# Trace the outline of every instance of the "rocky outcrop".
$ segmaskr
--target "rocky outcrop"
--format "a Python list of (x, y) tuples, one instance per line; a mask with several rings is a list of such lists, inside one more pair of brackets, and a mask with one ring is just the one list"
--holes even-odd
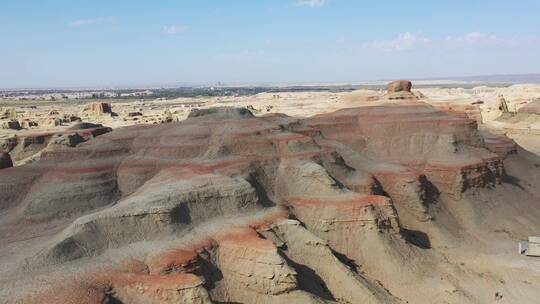
[(540, 101), (533, 101), (518, 109), (516, 113), (508, 113), (501, 116), (487, 125), (490, 132), (503, 135), (513, 140), (520, 146), (533, 153), (540, 154)]
[(143, 301), (146, 303), (181, 303), (208, 304), (212, 303), (207, 290), (203, 287), (204, 281), (192, 274), (182, 274), (162, 276), (156, 275), (121, 274), (113, 276), (114, 298), (123, 303), (139, 303)]
[(497, 154), (500, 158), (505, 159), (508, 155), (517, 153), (518, 146), (515, 141), (505, 136), (497, 135), (491, 133), (486, 131), (485, 130), (482, 134), (486, 148), (492, 152)]
[(111, 104), (109, 103), (98, 102), (94, 102), (92, 103), (86, 104), (80, 112), (79, 115), (82, 117), (92, 117), (105, 115), (109, 115), (109, 116), (113, 114)]
[(71, 304), (80, 303), (150, 303), (154, 304), (165, 303), (182, 303), (205, 304), (213, 303), (204, 285), (204, 281), (195, 275), (187, 273), (164, 275), (152, 275), (140, 270), (127, 269), (122, 271), (116, 270), (108, 270), (88, 274), (81, 278), (68, 282), (61, 288), (56, 288), (41, 294), (24, 298), (17, 302), (22, 304), (39, 303), (51, 304), (60, 303), (67, 303)]
[(284, 259), (279, 253), (277, 248), (271, 241), (260, 238), (254, 230), (246, 229), (227, 236), (219, 242), (219, 246), (216, 255), (216, 265), (220, 270), (223, 276), (223, 282), (219, 283), (213, 295), (230, 302), (254, 303), (265, 297), (282, 295), (298, 289), (296, 272)]
[(540, 99), (537, 99), (535, 100), (520, 108), (519, 108), (517, 112), (519, 113), (523, 113), (530, 114), (540, 115)]
[(21, 129), (21, 125), (17, 119), (18, 117), (16, 110), (13, 108), (0, 108), (0, 128), (2, 129), (6, 129), (19, 130)]
[(461, 117), (475, 120), (478, 124), (482, 124), (484, 122), (484, 118), (485, 112), (482, 108), (482, 104), (475, 103), (471, 104), (462, 104), (454, 102), (447, 102), (449, 103), (442, 102), (432, 103), (433, 106), (442, 111), (452, 115), (461, 116)]
[(2, 169), (9, 168), (13, 166), (13, 163), (9, 153), (1, 151), (0, 152), (0, 169)]
[(21, 127), (20, 123), (16, 120), (3, 120), (5, 121), (0, 121), (1, 123), (1, 128), (4, 129), (20, 130), (21, 128)]
[(312, 233), (296, 220), (281, 220), (271, 226), (261, 230), (260, 233), (277, 244), (281, 244), (284, 249), (283, 251), (292, 264), (304, 266), (298, 268), (298, 279), (301, 286), (323, 297), (331, 298), (341, 303), (400, 303), (399, 299), (395, 298), (375, 283), (355, 271), (338, 259), (332, 250), (327, 241), (318, 237)]
[(199, 109), (193, 109), (188, 116), (188, 118), (203, 117), (206, 119), (236, 119), (253, 118), (254, 116), (249, 110), (245, 108), (223, 107), (213, 107), (215, 108)]
[[(320, 129), (325, 138), (343, 143), (370, 158), (402, 165), (422, 172), (442, 192), (458, 196), (465, 189), (471, 185), (481, 186), (496, 183), (502, 174), (500, 160), (496, 155), (485, 149), (483, 139), (478, 132), (476, 121), (443, 113), (432, 107), (422, 103), (412, 103), (407, 105), (396, 105), (374, 106), (340, 110), (333, 113), (308, 120), (308, 125)], [(448, 179), (456, 182), (446, 183)], [(442, 172), (449, 175), (441, 176)]]
[(389, 93), (404, 92), (411, 92), (412, 85), (411, 81), (405, 80), (398, 80), (392, 82), (387, 85), (387, 90)]
[(398, 101), (400, 102), (407, 101), (417, 101), (417, 96), (411, 92), (412, 84), (409, 80), (400, 80), (389, 83), (387, 86), (387, 93), (383, 96), (382, 100), (388, 102), (394, 102)]
[(22, 133), (18, 133), (14, 135), (0, 140), (0, 144), (4, 150), (10, 152), (15, 163), (19, 165), (36, 161), (44, 154), (62, 153), (63, 149), (74, 147), (88, 140), (111, 131), (112, 129), (101, 125), (87, 124), (74, 124), (71, 128), (61, 131), (37, 132), (28, 131)]
[[(256, 209), (259, 202), (254, 190), (246, 180), (208, 175), (195, 176), (191, 179), (176, 179), (182, 176), (171, 172), (163, 172), (145, 183), (138, 191), (107, 209), (79, 218), (52, 242), (50, 246), (39, 254), (38, 260), (57, 263), (97, 254), (110, 247), (117, 247), (132, 242), (178, 234), (185, 230), (201, 224), (212, 218), (236, 215)], [(74, 193), (63, 191), (58, 194), (46, 193), (39, 193), (40, 200), (36, 202), (30, 199), (26, 204), (25, 212), (29, 215), (34, 210), (50, 210), (50, 212), (66, 211), (72, 208), (78, 211), (82, 208), (103, 205), (113, 202), (116, 195), (113, 180), (107, 183), (94, 186), (95, 192), (88, 189)], [(78, 206), (72, 203), (63, 207), (60, 202), (95, 201), (95, 203), (84, 206)], [(71, 199), (62, 199), (65, 195), (76, 196)], [(42, 206), (35, 206), (37, 202)], [(103, 189), (108, 187), (113, 189)]]
[(17, 119), (17, 115), (18, 116), (16, 111), (14, 108), (8, 107), (10, 108), (0, 108), (0, 120), (8, 119), (9, 120), (14, 119), (12, 120)]

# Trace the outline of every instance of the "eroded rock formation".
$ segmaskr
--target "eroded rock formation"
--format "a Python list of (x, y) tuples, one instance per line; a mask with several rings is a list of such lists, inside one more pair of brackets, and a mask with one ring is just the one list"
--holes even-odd
[(520, 108), (517, 112), (520, 113), (525, 113), (529, 114), (540, 115), (540, 99), (536, 99), (525, 106)]
[(407, 80), (399, 80), (392, 82), (387, 85), (387, 90), (386, 99), (391, 100), (417, 100), (417, 96), (411, 92), (412, 87), (412, 83)]
[(80, 112), (81, 116), (93, 116), (106, 115), (110, 115), (113, 113), (112, 110), (110, 103), (96, 102), (92, 103), (86, 104)]
[(405, 80), (398, 80), (392, 82), (388, 84), (387, 89), (389, 93), (404, 92), (411, 92), (412, 85), (411, 81)]
[[(475, 120), (446, 113), (424, 103), (409, 101), (347, 109), (308, 118), (295, 118), (279, 114), (256, 117), (246, 109), (223, 108), (195, 111), (183, 122), (160, 125), (121, 128), (81, 144), (70, 134), (48, 138), (46, 146), (77, 146), (44, 150), (39, 161), (18, 167), (4, 169), (0, 175), (0, 201), (2, 241), (10, 251), (23, 239), (32, 250), (16, 256), (6, 253), (5, 276), (32, 286), (39, 285), (43, 273), (52, 276), (46, 288), (31, 290), (11, 290), (12, 282), (0, 281), (4, 298), (25, 303), (405, 303), (431, 303), (443, 300), (449, 303), (472, 303), (489, 301), (493, 297), (476, 289), (486, 278), (448, 258), (442, 244), (458, 246), (459, 238), (470, 233), (477, 247), (482, 246), (473, 233), (477, 217), (488, 225), (501, 225), (468, 201), (468, 193), (499, 186), (506, 179), (505, 164), (512, 170), (535, 158), (524, 159), (519, 153), (498, 153), (494, 138), (489, 147), (479, 131)], [(535, 287), (513, 282), (503, 289), (509, 299), (520, 299)], [(508, 223), (505, 227), (509, 233), (521, 233), (538, 212), (522, 215), (519, 225)], [(524, 192), (520, 204), (527, 204), (535, 197)], [(417, 228), (432, 232), (432, 240), (421, 231)], [(468, 212), (455, 211), (460, 203)], [(13, 235), (16, 227), (26, 227)], [(510, 292), (517, 285), (520, 293)]]
[(76, 123), (68, 129), (59, 131), (37, 132), (27, 132), (0, 138), (0, 148), (10, 153), (15, 163), (20, 165), (38, 160), (44, 152), (56, 150), (61, 150), (70, 147), (74, 147), (83, 142), (95, 137), (111, 131), (111, 128), (96, 124), (84, 123)]

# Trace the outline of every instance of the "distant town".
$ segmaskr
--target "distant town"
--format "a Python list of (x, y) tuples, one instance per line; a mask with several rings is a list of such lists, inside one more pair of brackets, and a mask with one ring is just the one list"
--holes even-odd
[[(169, 88), (147, 89), (121, 89), (73, 90), (51, 89), (21, 90), (0, 90), (0, 99), (6, 101), (37, 101), (41, 100), (52, 101), (84, 100), (93, 99), (118, 99), (122, 100), (143, 99), (169, 99), (182, 97), (215, 96), (242, 96), (256, 94), (264, 92), (290, 92), (313, 91), (326, 91), (335, 92), (350, 91), (360, 88), (357, 86), (301, 86), (279, 87), (215, 87), (211, 86), (207, 87), (189, 87)], [(368, 86), (371, 88), (377, 88), (380, 86)]]

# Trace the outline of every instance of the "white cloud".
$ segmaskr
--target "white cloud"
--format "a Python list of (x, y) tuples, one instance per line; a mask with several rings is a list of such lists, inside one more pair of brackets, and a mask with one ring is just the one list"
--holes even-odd
[(323, 6), (328, 2), (325, 0), (297, 0), (296, 3), (299, 6), (307, 6), (312, 8), (315, 7), (319, 7)]
[(395, 39), (387, 40), (376, 40), (364, 43), (362, 46), (363, 49), (370, 49), (388, 52), (399, 51), (403, 51), (411, 49), (417, 46), (428, 46), (432, 43), (431, 39), (418, 35), (408, 32), (400, 34)]
[(444, 38), (433, 39), (409, 32), (404, 33), (400, 34), (395, 38), (388, 40), (374, 40), (362, 44), (360, 48), (364, 49), (375, 50), (385, 52), (405, 51), (415, 49), (427, 48), (436, 49), (473, 48), (494, 47), (503, 48), (501, 47), (512, 48), (527, 47), (539, 41), (535, 35), (528, 35), (505, 37), (479, 32), (471, 32), (463, 35), (451, 36)]
[(181, 33), (185, 33), (183, 32), (187, 31), (187, 27), (183, 26), (178, 26), (173, 25), (169, 26), (164, 26), (163, 29), (163, 33), (173, 35)]
[(451, 46), (496, 46), (517, 47), (526, 46), (536, 42), (537, 38), (533, 35), (523, 36), (501, 37), (493, 34), (489, 34), (480, 32), (471, 32), (464, 35), (458, 36), (448, 36), (445, 42)]
[(479, 32), (470, 32), (470, 33), (460, 36), (448, 36), (445, 41), (456, 43), (467, 43), (471, 44), (486, 43), (491, 43), (496, 42), (500, 39), (496, 36), (491, 34), (490, 35)]
[(344, 36), (340, 36), (336, 39), (336, 43), (342, 44), (346, 42), (347, 41), (345, 37)]
[(75, 20), (70, 23), (68, 23), (72, 26), (78, 27), (81, 26), (98, 25), (112, 22), (115, 19), (112, 17), (97, 17), (95, 18), (83, 19), (79, 19)]

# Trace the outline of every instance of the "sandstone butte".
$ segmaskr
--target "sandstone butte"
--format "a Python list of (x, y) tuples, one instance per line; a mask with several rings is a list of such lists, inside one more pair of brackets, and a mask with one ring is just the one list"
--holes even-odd
[[(0, 170), (0, 302), (7, 303), (493, 303), (536, 303), (540, 278), (535, 271), (539, 262), (516, 254), (515, 242), (540, 230), (539, 157), (524, 151), (507, 138), (480, 134), (476, 121), (462, 112), (437, 108), (419, 101), (410, 92), (410, 82), (392, 85), (388, 98), (372, 105), (304, 118), (273, 114), (256, 117), (243, 108), (217, 108), (195, 111), (184, 121), (158, 125), (140, 125), (111, 130), (90, 128), (80, 134), (99, 132), (78, 146), (58, 145), (53, 149), (42, 149), (39, 161)], [(52, 137), (42, 133), (44, 146)], [(397, 100), (390, 97), (397, 93), (403, 94)], [(2, 154), (2, 166), (8, 157)]]

